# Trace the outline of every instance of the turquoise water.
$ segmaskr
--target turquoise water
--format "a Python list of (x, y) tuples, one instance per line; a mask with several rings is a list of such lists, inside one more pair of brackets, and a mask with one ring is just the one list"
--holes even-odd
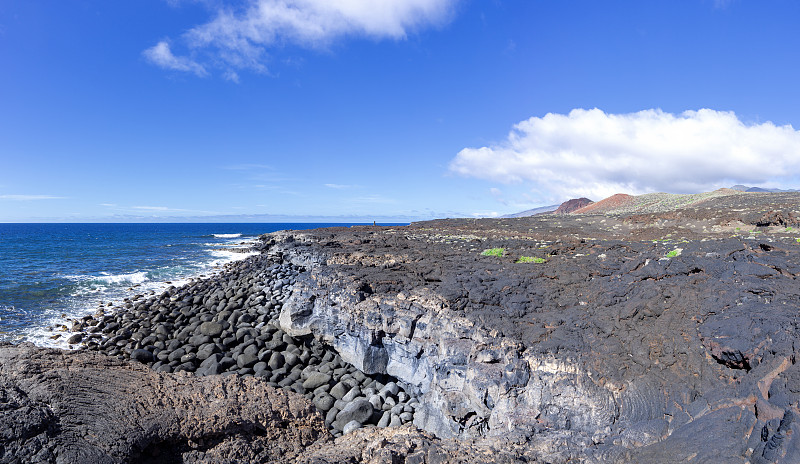
[(269, 224), (0, 224), (0, 341), (31, 341), (42, 346), (64, 346), (64, 337), (54, 340), (48, 327), (69, 323), (67, 319), (94, 313), (100, 305), (139, 293), (158, 292), (172, 284), (179, 285), (188, 278), (211, 273), (223, 264), (247, 256), (229, 249), (249, 244), (261, 234), (284, 229), (302, 229), (353, 224)]

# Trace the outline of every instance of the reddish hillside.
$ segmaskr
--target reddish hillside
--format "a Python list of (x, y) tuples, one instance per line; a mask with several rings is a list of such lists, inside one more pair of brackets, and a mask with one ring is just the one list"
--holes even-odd
[(601, 213), (628, 205), (635, 201), (635, 196), (624, 194), (615, 194), (610, 197), (583, 207), (574, 211), (573, 214), (590, 213)]
[(571, 199), (563, 203), (555, 210), (553, 214), (568, 214), (581, 208), (585, 207), (594, 203), (593, 201), (587, 198), (580, 198), (578, 199)]

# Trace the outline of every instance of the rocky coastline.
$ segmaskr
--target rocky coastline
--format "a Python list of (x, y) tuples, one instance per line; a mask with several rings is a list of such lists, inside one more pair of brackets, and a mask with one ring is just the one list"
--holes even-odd
[[(660, 210), (651, 204), (641, 213), (568, 214), (494, 220), (439, 220), (402, 227), (355, 227), (272, 233), (260, 238), (259, 254), (230, 265), (218, 274), (157, 295), (138, 297), (73, 323), (70, 342), (81, 348), (71, 354), (24, 345), (0, 347), (3, 406), (0, 428), (16, 431), (1, 438), (0, 463), (19, 455), (22, 462), (133, 462), (145, 455), (152, 462), (586, 462), (682, 462), (799, 463), (800, 368), (795, 364), (800, 346), (800, 236), (793, 222), (800, 213), (800, 194), (745, 194), (702, 198), (702, 202)], [(154, 416), (182, 424), (214, 414), (207, 403), (216, 390), (226, 399), (225, 414), (199, 432), (191, 426), (161, 428)], [(109, 422), (86, 424), (89, 399), (101, 385), (104, 371), (119, 394), (103, 390), (97, 411), (111, 410)], [(66, 427), (96, 460), (69, 460), (62, 426), (79, 416), (78, 425)], [(182, 387), (166, 400), (120, 387), (119, 377), (162, 393), (167, 382), (179, 382)], [(129, 396), (142, 404), (155, 402), (157, 412), (117, 407)], [(117, 446), (119, 435), (102, 436), (103, 426), (130, 433), (129, 446)], [(80, 385), (81, 374), (93, 379), (79, 398), (67, 391)]]

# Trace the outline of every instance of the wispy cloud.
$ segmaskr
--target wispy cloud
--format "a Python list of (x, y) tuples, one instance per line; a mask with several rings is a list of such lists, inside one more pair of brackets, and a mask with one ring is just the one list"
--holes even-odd
[(186, 210), (179, 209), (175, 209), (167, 207), (161, 206), (134, 206), (131, 208), (136, 210), (151, 211), (160, 211), (158, 212), (167, 211), (184, 211)]
[(324, 186), (333, 189), (343, 190), (350, 189), (358, 187), (354, 185), (341, 184), (329, 183), (325, 183)]
[[(333, 41), (345, 37), (365, 37), (373, 39), (404, 39), (409, 33), (428, 26), (443, 24), (453, 15), (455, 5), (459, 0), (242, 0), (237, 7), (222, 3), (214, 10), (214, 18), (207, 23), (196, 26), (183, 35), (184, 42), (193, 53), (204, 52), (208, 62), (222, 69), (224, 78), (239, 82), (235, 70), (246, 69), (262, 73), (268, 72), (265, 63), (268, 49), (276, 45), (293, 44), (308, 48), (325, 48)], [(205, 75), (205, 67), (190, 58), (174, 56), (167, 41), (162, 41), (144, 52), (150, 61), (162, 67)], [(215, 1), (207, 5), (217, 5)]]
[(146, 59), (157, 66), (167, 69), (193, 73), (198, 76), (206, 76), (208, 73), (203, 66), (189, 58), (175, 56), (171, 51), (169, 43), (165, 41), (160, 41), (154, 46), (143, 51), (143, 54)]
[(0, 199), (18, 201), (26, 201), (45, 200), (49, 200), (64, 199), (67, 197), (48, 195), (34, 195), (6, 194), (4, 195), (0, 195)]
[(626, 114), (608, 114), (598, 109), (576, 109), (567, 114), (548, 114), (543, 117), (533, 117), (516, 125), (505, 141), (491, 146), (464, 149), (450, 162), (450, 171), (461, 175), (506, 183), (529, 182), (545, 197), (566, 198), (584, 196), (597, 199), (619, 192), (638, 193), (661, 191), (680, 193), (705, 191), (740, 183), (751, 185), (772, 185), (782, 188), (795, 188), (800, 170), (800, 133), (791, 126), (778, 126), (772, 123), (744, 124), (734, 113), (703, 109), (674, 115), (655, 109)]
[(390, 204), (397, 203), (397, 200), (380, 195), (375, 194), (357, 197), (352, 199), (353, 202), (360, 203), (369, 203), (386, 204)]

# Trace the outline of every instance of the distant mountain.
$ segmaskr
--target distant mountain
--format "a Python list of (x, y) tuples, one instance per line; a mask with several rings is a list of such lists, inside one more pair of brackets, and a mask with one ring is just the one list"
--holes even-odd
[(750, 187), (744, 185), (738, 184), (731, 187), (731, 189), (746, 192), (764, 193), (787, 192), (796, 192), (800, 191), (800, 190), (796, 189), (782, 189), (772, 188)]
[(587, 198), (583, 197), (578, 199), (571, 199), (563, 203), (555, 210), (554, 214), (569, 214), (578, 209), (585, 207), (594, 203), (593, 201)]
[(516, 218), (533, 216), (539, 214), (549, 213), (557, 210), (560, 205), (552, 205), (548, 206), (545, 206), (524, 211), (516, 213), (500, 216), (500, 218)]

